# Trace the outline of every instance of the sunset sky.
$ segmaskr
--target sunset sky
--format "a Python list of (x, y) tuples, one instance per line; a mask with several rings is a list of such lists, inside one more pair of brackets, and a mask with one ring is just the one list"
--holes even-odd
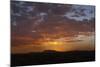
[(87, 5), (63, 4), (45, 3), (32, 2), (18, 1), (12, 1), (11, 4), (11, 49), (12, 53), (23, 53), (38, 52), (42, 52), (46, 50), (52, 50), (60, 52), (69, 51), (78, 51), (82, 50), (87, 51), (96, 49), (95, 48), (95, 6)]

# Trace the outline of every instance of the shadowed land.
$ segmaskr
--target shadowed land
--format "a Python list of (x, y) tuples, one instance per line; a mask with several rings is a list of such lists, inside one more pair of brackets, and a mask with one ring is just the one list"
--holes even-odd
[(77, 51), (63, 52), (59, 52), (47, 50), (48, 51), (46, 51), (39, 53), (33, 52), (35, 53), (21, 54), (11, 54), (11, 66), (19, 66), (34, 65), (49, 64), (64, 63), (80, 62), (93, 61), (95, 61), (95, 51)]

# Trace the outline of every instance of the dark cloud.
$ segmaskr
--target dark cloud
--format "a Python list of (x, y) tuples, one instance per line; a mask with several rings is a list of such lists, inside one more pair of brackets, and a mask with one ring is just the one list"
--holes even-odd
[(66, 42), (70, 43), (69, 42), (73, 43), (74, 42), (79, 42), (84, 40), (71, 40)]

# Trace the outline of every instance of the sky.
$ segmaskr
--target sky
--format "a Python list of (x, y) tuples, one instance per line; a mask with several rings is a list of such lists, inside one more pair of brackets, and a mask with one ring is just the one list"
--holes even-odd
[(42, 52), (48, 50), (52, 50), (60, 52), (69, 51), (86, 50), (94, 50), (95, 48), (95, 6), (90, 5), (86, 5), (68, 4), (64, 4), (46, 3), (33, 2), (17, 1), (11, 1), (11, 45), (12, 53), (23, 53), (38, 52)]

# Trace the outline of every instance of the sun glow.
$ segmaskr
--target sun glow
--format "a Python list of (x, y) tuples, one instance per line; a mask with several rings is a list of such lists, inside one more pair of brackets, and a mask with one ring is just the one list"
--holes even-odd
[(46, 41), (48, 42), (44, 42), (44, 44), (49, 45), (63, 45), (64, 43), (65, 42), (57, 41)]
[(43, 42), (43, 45), (45, 45), (45, 50), (49, 50), (62, 51), (66, 51), (65, 44), (65, 42), (56, 40), (51, 41), (53, 40), (50, 40), (48, 41)]
[(48, 42), (49, 45), (58, 45), (60, 43), (55, 41), (53, 42)]

